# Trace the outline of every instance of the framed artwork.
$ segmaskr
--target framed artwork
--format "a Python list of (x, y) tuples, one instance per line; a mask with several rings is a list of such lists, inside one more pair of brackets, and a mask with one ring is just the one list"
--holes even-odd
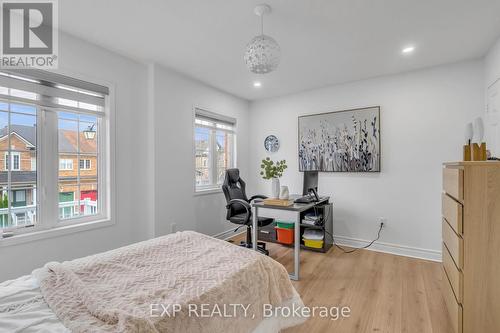
[(299, 171), (344, 172), (380, 172), (380, 106), (325, 113), (302, 116), (298, 117), (298, 143)]

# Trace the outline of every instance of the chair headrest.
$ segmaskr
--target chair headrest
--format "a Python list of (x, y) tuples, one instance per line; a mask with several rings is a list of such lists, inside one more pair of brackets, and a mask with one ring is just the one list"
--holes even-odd
[(238, 182), (240, 178), (239, 173), (239, 169), (234, 168), (232, 169), (227, 169), (226, 171), (228, 179), (229, 184), (234, 184)]

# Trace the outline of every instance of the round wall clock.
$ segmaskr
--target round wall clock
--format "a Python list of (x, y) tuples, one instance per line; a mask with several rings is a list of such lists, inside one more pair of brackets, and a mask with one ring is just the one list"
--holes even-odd
[(278, 138), (274, 135), (270, 135), (268, 136), (267, 136), (264, 142), (264, 146), (267, 151), (270, 152), (276, 152), (279, 150), (280, 144)]

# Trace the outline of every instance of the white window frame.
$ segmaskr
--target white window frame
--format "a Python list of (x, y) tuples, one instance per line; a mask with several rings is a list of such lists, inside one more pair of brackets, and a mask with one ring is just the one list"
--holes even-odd
[[(12, 167), (11, 171), (20, 171), (21, 169), (21, 164), (20, 153), (18, 152), (10, 152), (10, 155), (9, 162)], [(7, 161), (9, 153), (5, 151), (4, 156), (4, 170), (8, 170), (8, 169)], [(15, 163), (14, 162), (14, 157), (16, 156), (18, 160), (18, 168), (14, 168)]]
[[(11, 159), (12, 167), (11, 171), (20, 171), (21, 169), (21, 164), (20, 153), (18, 152), (11, 152)], [(15, 161), (17, 156), (17, 168)]]
[[(99, 118), (97, 127), (99, 130), (97, 137), (101, 138), (98, 142), (98, 154), (102, 154), (101, 158), (98, 158), (99, 169), (97, 182), (98, 190), (98, 204), (99, 210), (98, 214), (92, 215), (84, 215), (78, 216), (68, 219), (61, 219), (59, 213), (59, 194), (58, 187), (59, 177), (58, 173), (52, 175), (57, 181), (50, 183), (55, 185), (54, 191), (58, 194), (50, 199), (55, 200), (50, 203), (50, 207), (56, 207), (55, 212), (51, 212), (50, 217), (50, 221), (56, 221), (56, 223), (52, 225), (52, 228), (61, 226), (76, 225), (89, 222), (109, 220), (109, 214), (107, 210), (109, 207), (106, 203), (106, 199), (110, 197), (106, 185), (106, 180), (109, 175), (106, 171), (107, 170), (106, 163), (107, 150), (106, 141), (106, 129), (108, 126), (105, 117)], [(58, 131), (58, 111), (73, 113), (73, 111), (63, 109), (59, 109), (55, 112), (51, 112), (50, 117), (55, 117), (55, 121), (51, 121), (50, 124), (55, 127), (52, 131)], [(58, 145), (55, 145), (55, 150), (59, 156)]]
[[(79, 159), (79, 164), (80, 170), (91, 170), (92, 166), (91, 168), (91, 159), (87, 159), (83, 158), (85, 159)], [(81, 164), (83, 160), (83, 167), (81, 167)], [(86, 166), (88, 165), (88, 167)], [(88, 164), (87, 163), (88, 161)]]
[[(36, 200), (38, 208), (37, 215), (37, 223), (34, 227), (11, 230), (0, 229), (0, 247), (20, 244), (37, 240), (60, 236), (78, 232), (111, 226), (117, 222), (113, 218), (116, 214), (116, 200), (114, 195), (116, 186), (115, 181), (115, 172), (111, 172), (115, 169), (115, 130), (113, 126), (115, 115), (115, 83), (82, 76), (75, 72), (67, 72), (58, 71), (58, 73), (79, 80), (91, 82), (108, 87), (109, 95), (105, 96), (105, 105), (99, 112), (103, 115), (103, 119), (99, 123), (100, 130), (99, 151), (101, 156), (98, 160), (99, 175), (98, 186), (99, 214), (79, 217), (61, 222), (59, 218), (58, 178), (59, 162), (57, 139), (57, 134), (55, 134), (50, 138), (42, 137), (41, 133), (51, 128), (53, 132), (57, 133), (57, 111), (69, 111), (59, 107), (42, 107), (46, 112), (37, 112), (37, 150), (36, 163), (38, 168), (37, 173), (37, 185), (41, 184), (40, 180), (45, 178), (45, 182), (40, 189), (42, 195), (36, 196)], [(5, 238), (1, 237), (2, 233), (12, 232), (13, 236)], [(46, 196), (50, 189), (54, 195)], [(51, 123), (46, 121), (52, 117)], [(53, 155), (48, 154), (51, 150)], [(48, 159), (47, 156), (54, 156)]]
[[(236, 168), (237, 141), (237, 124), (236, 119), (219, 114), (211, 112), (201, 108), (195, 107), (193, 110), (193, 164), (194, 169), (193, 172), (194, 177), (193, 182), (195, 195), (221, 192), (221, 184), (217, 184), (217, 159), (212, 157), (217, 148), (216, 133), (218, 131), (225, 131), (233, 135), (233, 145), (231, 148), (231, 168)], [(210, 180), (210, 184), (206, 185), (196, 185), (196, 127), (207, 127), (210, 131), (209, 156), (208, 167)], [(215, 123), (215, 126), (205, 126), (197, 124), (196, 120), (200, 118), (206, 118), (202, 120)]]
[(72, 171), (74, 168), (73, 159), (68, 159), (60, 158), (59, 161), (59, 170), (62, 171)]

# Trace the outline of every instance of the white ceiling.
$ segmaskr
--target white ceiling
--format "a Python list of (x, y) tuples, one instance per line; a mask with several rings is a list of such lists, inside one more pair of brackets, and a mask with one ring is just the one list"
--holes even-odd
[[(500, 34), (500, 0), (264, 0), (274, 9), (265, 22), (265, 33), (275, 38), (282, 48), (282, 62), (275, 72), (259, 76), (248, 71), (243, 60), (245, 45), (259, 30), (259, 21), (252, 9), (261, 1), (233, 0), (73, 0), (59, 2), (60, 29), (93, 43), (143, 61), (153, 61), (181, 72), (227, 92), (251, 100), (283, 95), (333, 84), (459, 61), (483, 56)], [(417, 50), (410, 56), (402, 56), (400, 50), (408, 44), (414, 44)], [(262, 81), (262, 87), (256, 90), (252, 83), (256, 80)]]

